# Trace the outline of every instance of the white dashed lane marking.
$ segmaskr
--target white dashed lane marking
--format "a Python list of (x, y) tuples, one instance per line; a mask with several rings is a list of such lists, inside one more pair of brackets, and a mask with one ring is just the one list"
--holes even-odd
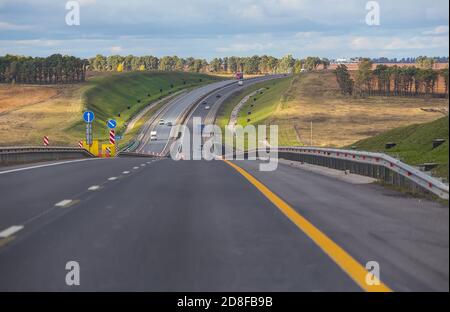
[(133, 167), (134, 171), (135, 170), (139, 169), (139, 167)]
[(93, 191), (97, 190), (101, 187), (97, 185), (94, 185), (90, 187), (89, 186), (88, 190)]
[(68, 199), (64, 200), (63, 200), (55, 204), (56, 207), (66, 207), (72, 203), (72, 200)]
[(19, 225), (15, 225), (8, 228), (1, 232), (0, 233), (0, 239), (6, 238), (14, 234), (24, 228), (23, 226)]
[(131, 172), (127, 171), (123, 171), (123, 174), (129, 174)]
[(113, 181), (117, 179), (117, 177), (112, 177), (108, 178), (109, 181)]

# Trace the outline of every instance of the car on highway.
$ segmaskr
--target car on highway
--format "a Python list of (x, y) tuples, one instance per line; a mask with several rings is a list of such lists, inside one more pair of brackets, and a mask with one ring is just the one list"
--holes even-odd
[(221, 97), (221, 94), (217, 94), (216, 97), (219, 98)]
[(165, 123), (164, 119), (160, 119), (159, 121), (159, 125), (164, 125)]
[(205, 110), (209, 110), (210, 108), (210, 106), (205, 106)]
[(168, 126), (173, 126), (173, 123), (170, 121), (169, 121), (165, 124)]
[(207, 101), (205, 99), (202, 103), (202, 105), (206, 105), (207, 103)]
[(157, 140), (157, 131), (151, 131), (150, 136), (151, 141), (153, 141)]

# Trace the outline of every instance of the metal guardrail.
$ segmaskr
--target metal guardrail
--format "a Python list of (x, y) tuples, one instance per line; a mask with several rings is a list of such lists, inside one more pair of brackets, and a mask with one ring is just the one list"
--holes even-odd
[(0, 164), (16, 164), (29, 162), (54, 160), (79, 158), (88, 157), (95, 157), (94, 155), (85, 149), (77, 147), (45, 147), (29, 146), (27, 147), (0, 147)]
[(157, 158), (164, 158), (164, 156), (159, 155), (155, 154), (151, 154), (135, 152), (121, 152), (116, 156), (121, 157), (140, 157)]
[(379, 153), (360, 151), (312, 147), (278, 147), (278, 157), (319, 165), (342, 170), (348, 170), (353, 173), (369, 176), (382, 180), (389, 184), (397, 185), (407, 187), (415, 191), (423, 190), (434, 194), (443, 199), (449, 199), (449, 186), (429, 175), (384, 153)]

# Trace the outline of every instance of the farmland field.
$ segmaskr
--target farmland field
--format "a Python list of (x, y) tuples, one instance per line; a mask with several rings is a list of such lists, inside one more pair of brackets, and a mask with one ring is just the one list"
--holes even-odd
[(197, 86), (215, 81), (221, 78), (209, 75), (175, 72), (133, 72), (119, 74), (113, 73), (91, 76), (86, 83), (67, 85), (37, 86), (0, 84), (0, 146), (25, 145), (42, 145), (42, 136), (49, 136), (51, 146), (59, 145), (76, 146), (78, 141), (84, 138), (84, 123), (81, 118), (82, 111), (88, 109), (92, 110), (97, 114), (93, 125), (94, 137), (104, 141), (108, 136), (107, 129), (105, 125), (107, 119), (116, 118), (118, 122), (118, 131), (123, 130), (125, 122), (149, 103), (182, 89)]
[[(448, 110), (448, 100), (444, 99), (405, 97), (386, 97), (376, 96), (364, 98), (349, 97), (341, 95), (333, 73), (323, 71), (296, 75), (286, 90), (275, 94), (269, 92), (258, 97), (252, 115), (258, 116), (260, 110), (265, 110), (267, 106), (257, 104), (268, 100), (264, 97), (276, 98), (276, 103), (270, 113), (264, 112), (265, 118), (255, 120), (255, 124), (267, 124), (279, 125), (279, 145), (308, 145), (334, 147), (340, 147), (347, 146), (359, 140), (373, 136), (397, 127), (432, 121), (442, 117)], [(226, 113), (232, 111), (227, 105), (233, 106), (238, 100), (229, 101), (222, 111)], [(247, 124), (241, 115), (239, 120), (242, 125)], [(311, 143), (311, 121), (313, 132)], [(246, 113), (245, 108), (241, 113)]]

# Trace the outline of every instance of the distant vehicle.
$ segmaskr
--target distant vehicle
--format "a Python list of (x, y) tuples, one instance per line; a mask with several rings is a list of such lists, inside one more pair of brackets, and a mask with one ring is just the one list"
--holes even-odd
[(209, 110), (210, 108), (210, 106), (205, 106), (205, 110)]
[(160, 119), (158, 124), (160, 125), (164, 125), (166, 122), (165, 123), (164, 119)]
[(151, 141), (153, 141), (157, 140), (157, 131), (151, 131), (150, 136)]
[(219, 98), (221, 97), (221, 94), (217, 94), (216, 97)]
[(173, 123), (170, 121), (169, 121), (165, 124), (168, 126), (173, 126)]
[(205, 100), (201, 103), (204, 105), (208, 104), (207, 103), (207, 101)]
[(242, 80), (244, 77), (242, 72), (237, 72), (235, 77), (236, 77), (237, 80)]
[(244, 82), (243, 84), (243, 80), (239, 80), (238, 83), (239, 86), (243, 86)]

